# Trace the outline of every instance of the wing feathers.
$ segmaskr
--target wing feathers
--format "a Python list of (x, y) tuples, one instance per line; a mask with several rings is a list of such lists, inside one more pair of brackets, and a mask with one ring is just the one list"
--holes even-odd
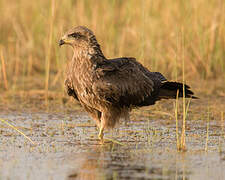
[[(183, 97), (183, 90), (182, 92), (183, 85), (182, 83), (172, 82), (168, 82), (162, 74), (158, 72), (151, 72), (146, 68), (139, 63), (133, 58), (117, 58), (119, 59), (105, 60), (102, 64), (98, 65), (95, 72), (97, 77), (93, 85), (93, 91), (100, 99), (104, 99), (109, 102), (121, 107), (128, 106), (126, 107), (137, 106), (144, 106), (153, 105), (157, 100), (164, 99), (176, 98), (177, 89), (179, 92), (179, 97)], [(189, 86), (185, 85), (185, 91), (186, 97), (190, 97), (195, 98)]]
[(117, 105), (124, 106), (137, 106), (148, 97), (150, 97), (154, 89), (154, 82), (148, 77), (146, 75), (143, 71), (144, 67), (135, 60), (126, 58), (125, 59), (109, 60), (102, 65), (99, 66), (96, 70), (96, 76), (99, 78), (94, 82), (93, 89), (94, 93), (101, 98), (104, 98), (112, 103), (116, 103)]
[(184, 94), (183, 93), (183, 84), (178, 82), (171, 82), (167, 81), (167, 82), (162, 83), (162, 85), (159, 92), (159, 99), (175, 99), (177, 95), (177, 90), (178, 92), (178, 97), (183, 97), (184, 95), (185, 93), (185, 97), (187, 98), (190, 98), (197, 99), (197, 97), (195, 97), (193, 92), (191, 91), (189, 86), (185, 84), (184, 87)]

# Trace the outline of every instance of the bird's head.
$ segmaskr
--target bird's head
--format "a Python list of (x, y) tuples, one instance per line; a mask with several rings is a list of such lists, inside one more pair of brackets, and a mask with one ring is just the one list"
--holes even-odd
[(59, 46), (61, 46), (65, 44), (72, 46), (72, 47), (74, 51), (74, 57), (84, 57), (84, 56), (89, 58), (92, 59), (94, 58), (98, 60), (95, 61), (101, 61), (102, 57), (103, 59), (105, 58), (101, 50), (100, 46), (97, 41), (95, 36), (91, 30), (83, 26), (79, 26), (70, 30), (64, 35), (63, 36), (59, 42)]
[(63, 36), (60, 40), (59, 42), (59, 46), (61, 46), (65, 44), (72, 46), (74, 48), (82, 47), (83, 48), (88, 47), (94, 44), (95, 43), (97, 43), (96, 39), (92, 31), (87, 28), (83, 26), (79, 26), (70, 30), (66, 33)]

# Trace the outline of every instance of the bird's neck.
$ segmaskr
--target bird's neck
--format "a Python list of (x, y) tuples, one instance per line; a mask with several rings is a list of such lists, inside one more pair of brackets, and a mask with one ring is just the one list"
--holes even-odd
[(78, 47), (74, 48), (73, 63), (74, 63), (79, 66), (94, 66), (102, 62), (106, 59), (103, 54), (99, 46), (91, 46), (93, 47), (84, 48), (80, 48)]

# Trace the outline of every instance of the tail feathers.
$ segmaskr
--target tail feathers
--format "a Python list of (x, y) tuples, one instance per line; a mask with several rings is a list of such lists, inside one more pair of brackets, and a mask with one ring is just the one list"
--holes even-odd
[[(183, 93), (183, 84), (178, 82), (171, 82), (165, 81), (167, 82), (164, 82), (160, 88), (159, 94), (159, 98), (162, 99), (176, 99), (177, 95), (177, 90), (178, 92), (178, 97), (182, 97), (184, 96)], [(185, 84), (184, 86), (184, 90), (185, 98), (190, 98), (197, 99), (199, 98), (195, 97), (193, 92), (191, 91), (189, 86)]]

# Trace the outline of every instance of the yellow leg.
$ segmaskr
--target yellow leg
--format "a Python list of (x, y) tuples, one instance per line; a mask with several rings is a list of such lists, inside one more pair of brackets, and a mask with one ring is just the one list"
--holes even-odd
[(104, 142), (103, 138), (104, 134), (103, 132), (104, 128), (100, 127), (100, 129), (98, 137), (101, 142), (104, 143)]
[[(105, 129), (101, 127), (99, 133), (98, 137), (101, 143), (104, 144), (104, 141), (103, 136), (104, 136), (103, 129)], [(125, 145), (122, 143), (121, 143), (118, 141), (108, 138), (104, 140), (106, 140), (106, 142), (110, 142), (121, 145)]]
[[(110, 120), (110, 118), (103, 113), (102, 114), (101, 121), (99, 135), (98, 133), (98, 137), (102, 144), (104, 144), (104, 138), (103, 140), (104, 133), (103, 132), (106, 126), (107, 119)], [(123, 145), (123, 144), (115, 140), (111, 139), (107, 139), (109, 138), (105, 139), (105, 142), (107, 142), (107, 141), (122, 145)]]

